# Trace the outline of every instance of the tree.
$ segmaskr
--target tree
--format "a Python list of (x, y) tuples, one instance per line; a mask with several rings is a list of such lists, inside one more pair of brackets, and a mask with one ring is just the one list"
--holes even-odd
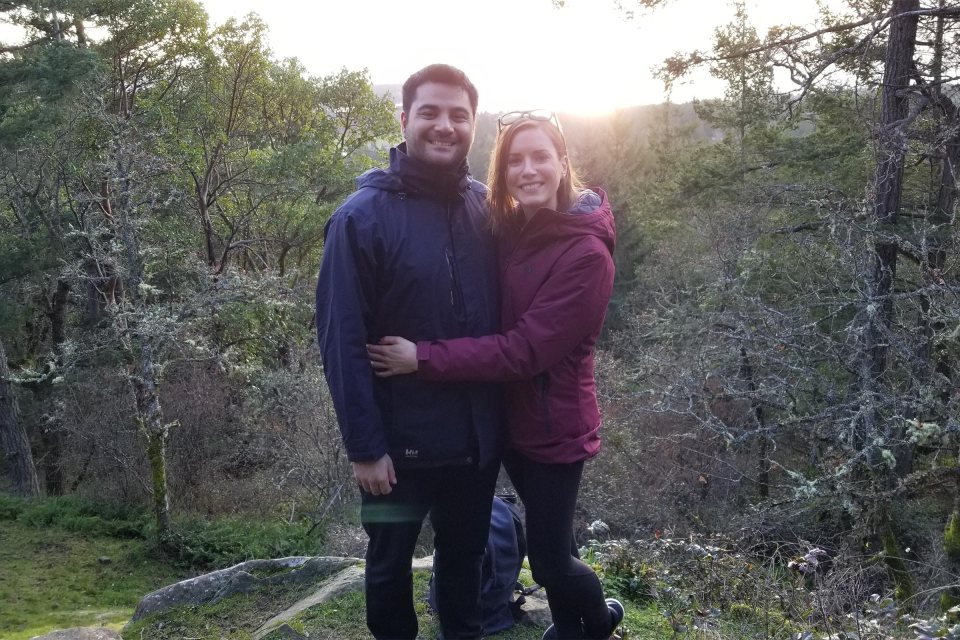
[[(0, 126), (7, 134), (0, 143), (0, 288), (0, 334), (11, 347), (17, 382), (34, 392), (35, 400), (20, 423), (61, 476), (44, 482), (50, 492), (74, 490), (91, 464), (124, 455), (122, 469), (135, 477), (147, 466), (144, 493), (150, 493), (161, 541), (174, 541), (168, 451), (177, 416), (168, 410), (164, 375), (189, 362), (209, 363), (205, 371), (233, 393), (274, 367), (289, 368), (311, 341), (309, 276), (321, 245), (322, 226), (354, 175), (375, 163), (396, 132), (392, 103), (374, 94), (365, 73), (345, 71), (323, 78), (310, 78), (297, 60), (275, 62), (265, 45), (265, 26), (255, 15), (210, 31), (201, 7), (192, 1), (77, 3), (77, 21), (58, 18), (65, 6), (12, 3), (7, 8), (40, 36), (21, 49), (11, 48), (0, 62), (0, 71), (21, 84), (0, 87)], [(77, 464), (74, 445), (85, 441), (62, 407), (83, 377), (123, 382), (130, 394), (115, 399), (118, 423), (103, 427), (125, 438), (132, 425), (141, 436), (141, 449), (101, 451), (89, 446), (86, 460)], [(87, 65), (67, 79), (35, 62), (55, 54)], [(59, 439), (44, 444), (48, 431)]]
[[(957, 313), (958, 282), (950, 267), (955, 259), (956, 163), (950, 160), (958, 126), (952, 86), (959, 63), (956, 47), (944, 46), (960, 32), (960, 6), (941, 2), (932, 7), (901, 1), (851, 3), (851, 14), (825, 12), (817, 28), (775, 27), (762, 39), (748, 29), (741, 4), (734, 7), (735, 21), (719, 33), (713, 51), (675, 56), (665, 63), (664, 76), (672, 80), (695, 66), (707, 66), (729, 83), (725, 99), (701, 105), (700, 113), (725, 132), (722, 142), (704, 146), (681, 170), (659, 221), (684, 224), (645, 267), (636, 299), (633, 346), (623, 354), (638, 366), (633, 379), (657, 380), (652, 397), (629, 396), (658, 415), (679, 417), (700, 436), (690, 446), (716, 458), (757, 492), (774, 515), (785, 505), (832, 510), (851, 548), (880, 548), (899, 596), (909, 599), (913, 588), (899, 549), (911, 530), (894, 505), (907, 494), (939, 497), (949, 473), (937, 461), (936, 453), (951, 444), (958, 413), (951, 318)], [(788, 71), (797, 90), (781, 98), (768, 85), (774, 66)], [(749, 472), (743, 451), (757, 441), (760, 466)]]
[(0, 450), (3, 454), (14, 493), (29, 497), (39, 497), (40, 488), (27, 435), (22, 422), (18, 405), (10, 379), (10, 375), (2, 342), (0, 340)]

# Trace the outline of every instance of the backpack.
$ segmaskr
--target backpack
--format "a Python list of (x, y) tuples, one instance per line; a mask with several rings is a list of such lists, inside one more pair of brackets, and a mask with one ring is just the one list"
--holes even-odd
[[(520, 618), (522, 605), (525, 601), (524, 596), (533, 592), (537, 588), (525, 588), (518, 580), (523, 560), (526, 555), (526, 542), (522, 521), (516, 503), (516, 495), (494, 496), (491, 515), (490, 528), (482, 564), (481, 581), (481, 620), (484, 636), (511, 628)], [(437, 606), (435, 580), (431, 574), (428, 603), (436, 612)]]

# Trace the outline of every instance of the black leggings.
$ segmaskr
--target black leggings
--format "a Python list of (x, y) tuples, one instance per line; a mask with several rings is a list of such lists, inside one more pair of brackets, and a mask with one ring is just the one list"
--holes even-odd
[(545, 588), (557, 636), (562, 639), (585, 638), (596, 639), (608, 637), (612, 630), (611, 614), (605, 602), (601, 584), (594, 571), (580, 560), (573, 532), (574, 511), (584, 463), (550, 464), (536, 462), (514, 451), (505, 453), (503, 463), (525, 507), (528, 554), (534, 580)]

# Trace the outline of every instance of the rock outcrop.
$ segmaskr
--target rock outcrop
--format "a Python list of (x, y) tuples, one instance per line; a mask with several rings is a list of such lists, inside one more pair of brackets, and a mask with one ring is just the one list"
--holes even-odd
[[(131, 621), (133, 623), (149, 615), (160, 614), (180, 607), (212, 605), (232, 595), (244, 593), (263, 593), (274, 587), (278, 589), (301, 585), (311, 585), (306, 589), (293, 589), (285, 592), (299, 594), (296, 601), (273, 610), (264, 610), (257, 629), (248, 626), (255, 640), (306, 637), (294, 629), (301, 615), (313, 608), (363, 589), (364, 581), (364, 570), (360, 560), (356, 558), (324, 557), (292, 557), (273, 560), (253, 560), (168, 586), (148, 594), (139, 604)], [(543, 591), (538, 591), (525, 597), (521, 623), (543, 628), (550, 624), (550, 615)], [(414, 559), (413, 571), (431, 571), (433, 557)], [(46, 638), (42, 640), (74, 640), (73, 636)], [(363, 610), (357, 612), (357, 625), (363, 625)], [(102, 640), (98, 636), (82, 636), (76, 640)], [(105, 636), (103, 640), (116, 640), (113, 636)]]
[(361, 561), (355, 558), (297, 556), (270, 560), (252, 560), (224, 569), (173, 584), (150, 593), (140, 601), (130, 622), (135, 622), (149, 615), (160, 613), (182, 606), (213, 604), (236, 593), (246, 593), (259, 588), (282, 584), (302, 584), (319, 581)]
[(314, 606), (334, 599), (352, 591), (357, 591), (363, 588), (364, 580), (364, 569), (352, 565), (324, 582), (318, 590), (295, 603), (266, 622), (253, 633), (254, 640), (259, 640), (281, 626), (292, 620), (299, 614)]

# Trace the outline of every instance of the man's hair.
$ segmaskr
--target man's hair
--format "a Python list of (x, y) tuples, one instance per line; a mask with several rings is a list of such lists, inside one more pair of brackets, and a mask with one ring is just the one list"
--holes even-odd
[(478, 92), (476, 88), (463, 71), (455, 67), (444, 64), (431, 64), (416, 72), (407, 79), (402, 88), (402, 107), (404, 112), (408, 113), (416, 95), (418, 88), (423, 84), (430, 82), (460, 87), (467, 93), (471, 106), (473, 114), (476, 115), (478, 103)]

